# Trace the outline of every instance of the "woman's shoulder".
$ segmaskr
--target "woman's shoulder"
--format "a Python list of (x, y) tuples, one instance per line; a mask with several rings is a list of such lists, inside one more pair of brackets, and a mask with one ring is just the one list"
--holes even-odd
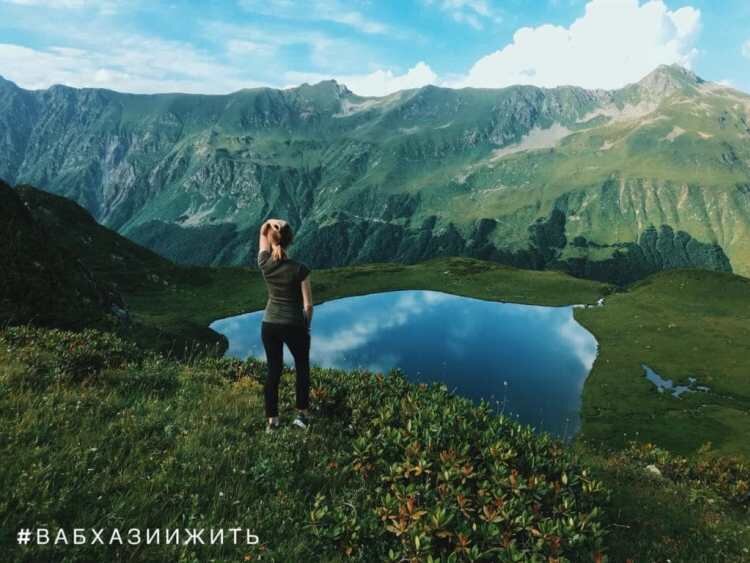
[(259, 250), (257, 257), (257, 262), (258, 266), (262, 268), (268, 263), (271, 256), (271, 252), (267, 250)]
[(297, 276), (300, 281), (304, 280), (311, 272), (311, 268), (305, 263), (301, 261), (297, 260), (291, 260), (293, 266), (297, 272)]

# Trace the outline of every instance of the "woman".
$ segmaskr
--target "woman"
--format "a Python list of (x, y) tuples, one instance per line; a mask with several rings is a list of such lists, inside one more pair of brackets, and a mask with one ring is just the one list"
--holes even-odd
[(310, 328), (313, 313), (312, 296), (308, 267), (287, 257), (286, 249), (292, 243), (293, 235), (292, 229), (286, 221), (270, 218), (260, 228), (258, 264), (267, 286), (268, 299), (262, 324), (262, 339), (267, 358), (268, 374), (264, 388), (265, 404), (265, 414), (268, 420), (266, 431), (271, 432), (279, 428), (278, 407), (278, 393), (283, 364), (283, 344), (287, 345), (294, 358), (296, 373), (296, 400), (297, 414), (292, 424), (307, 430), (309, 423), (308, 413), (310, 380), (309, 373)]

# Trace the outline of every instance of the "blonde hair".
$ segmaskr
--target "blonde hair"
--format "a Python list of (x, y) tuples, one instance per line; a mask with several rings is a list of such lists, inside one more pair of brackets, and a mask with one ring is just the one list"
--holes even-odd
[(287, 259), (286, 248), (293, 241), (293, 233), (291, 228), (288, 224), (284, 224), (279, 230), (271, 228), (268, 237), (271, 244), (272, 252), (272, 258), (276, 261), (281, 261)]

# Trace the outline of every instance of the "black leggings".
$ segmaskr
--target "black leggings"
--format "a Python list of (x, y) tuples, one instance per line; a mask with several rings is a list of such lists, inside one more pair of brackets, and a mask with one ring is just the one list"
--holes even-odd
[(278, 397), (280, 380), (283, 366), (283, 346), (285, 343), (294, 357), (296, 374), (296, 409), (307, 409), (309, 404), (309, 391), (310, 387), (309, 366), (310, 334), (306, 327), (294, 325), (263, 322), (261, 334), (267, 360), (268, 372), (264, 388), (266, 417), (278, 417)]

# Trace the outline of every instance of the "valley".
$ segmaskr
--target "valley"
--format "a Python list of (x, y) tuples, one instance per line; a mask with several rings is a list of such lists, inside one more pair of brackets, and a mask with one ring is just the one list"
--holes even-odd
[[(575, 319), (596, 336), (600, 350), (583, 390), (582, 438), (620, 448), (632, 439), (658, 445), (688, 456), (708, 442), (719, 452), (750, 457), (746, 436), (750, 431), (750, 389), (745, 358), (750, 357), (750, 279), (728, 273), (680, 269), (659, 273), (625, 288), (551, 271), (524, 270), (473, 258), (447, 257), (414, 264), (379, 263), (315, 270), (313, 275), (315, 303), (394, 290), (429, 290), (492, 301), (551, 306), (595, 303), (604, 297), (603, 307), (576, 308)], [(259, 271), (251, 268), (178, 266), (96, 224), (88, 213), (68, 200), (31, 188), (15, 189), (32, 217), (38, 220), (36, 239), (20, 232), (21, 245), (7, 249), (6, 262), (24, 259), (46, 266), (57, 276), (57, 263), (39, 249), (55, 244), (83, 274), (73, 278), (71, 291), (62, 281), (51, 281), (28, 269), (23, 292), (5, 276), (1, 302), (16, 309), (16, 317), (5, 312), (2, 321), (14, 323), (34, 319), (39, 293), (25, 294), (36, 283), (47, 296), (46, 312), (60, 311), (42, 324), (75, 328), (94, 326), (118, 332), (148, 348), (182, 357), (202, 350), (222, 354), (228, 342), (208, 327), (214, 320), (263, 309), (267, 294)], [(674, 397), (661, 393), (646, 379), (642, 363), (678, 384), (686, 384), (691, 376), (711, 388), (711, 392)], [(95, 298), (80, 292), (79, 284), (93, 285), (98, 295), (106, 296), (97, 317)], [(112, 311), (113, 304), (127, 312), (128, 320), (123, 323)], [(0, 193), (10, 199), (15, 191), (6, 186)], [(24, 242), (30, 238), (39, 246), (30, 249)], [(45, 290), (51, 282), (58, 285), (53, 292)], [(76, 306), (88, 300), (90, 307)], [(55, 243), (43, 242), (53, 235)]]
[[(575, 318), (599, 341), (598, 356), (583, 388), (581, 426), (577, 439), (567, 447), (438, 388), (409, 384), (402, 377), (313, 368), (319, 421), (309, 436), (286, 430), (283, 444), (267, 439), (262, 429), (262, 362), (219, 358), (227, 343), (207, 326), (216, 319), (263, 308), (266, 292), (258, 270), (242, 267), (178, 266), (95, 222), (92, 216), (72, 201), (32, 188), (0, 185), (4, 264), (0, 287), (0, 410), (4, 479), (13, 485), (0, 516), (5, 531), (30, 518), (92, 526), (135, 519), (152, 526), (179, 525), (187, 513), (191, 522), (251, 521), (265, 540), (261, 550), (272, 558), (305, 558), (315, 548), (331, 556), (397, 552), (421, 558), (433, 549), (460, 549), (461, 533), (486, 550), (495, 527), (485, 523), (488, 513), (462, 512), (450, 498), (443, 499), (427, 467), (440, 467), (477, 505), (487, 501), (484, 489), (459, 484), (467, 462), (484, 479), (495, 479), (500, 501), (511, 498), (503, 518), (517, 514), (529, 524), (511, 529), (515, 553), (579, 557), (605, 553), (613, 560), (665, 558), (676, 560), (742, 560), (748, 542), (747, 473), (750, 398), (745, 359), (750, 351), (750, 280), (734, 274), (692, 269), (667, 270), (625, 287), (574, 277), (561, 272), (525, 270), (466, 257), (442, 257), (414, 264), (378, 263), (314, 270), (312, 279), (316, 303), (392, 290), (425, 289), (493, 301), (547, 305), (590, 304), (574, 309)], [(369, 511), (399, 511), (391, 497), (367, 483), (388, 483), (390, 494), (401, 495), (402, 479), (424, 489), (421, 506), (434, 512), (438, 528), (413, 521), (405, 528), (421, 542), (404, 542)], [(676, 396), (660, 392), (645, 376), (643, 364), (681, 385), (694, 377), (710, 391)], [(542, 506), (515, 479), (519, 474), (546, 491)], [(560, 497), (552, 490), (562, 490), (570, 519), (556, 518)], [(160, 546), (151, 556), (174, 558), (173, 546)], [(460, 523), (477, 515), (477, 532), (466, 532)], [(222, 557), (244, 556), (230, 546), (223, 546)], [(51, 550), (39, 545), (32, 554), (49, 559)], [(79, 556), (97, 558), (96, 547), (89, 546)], [(285, 386), (281, 400), (291, 401), (290, 386)], [(535, 541), (540, 528), (549, 541)], [(481, 450), (467, 450), (469, 444), (484, 444)], [(407, 476), (390, 472), (407, 467)], [(52, 483), (40, 493), (38, 482)]]

